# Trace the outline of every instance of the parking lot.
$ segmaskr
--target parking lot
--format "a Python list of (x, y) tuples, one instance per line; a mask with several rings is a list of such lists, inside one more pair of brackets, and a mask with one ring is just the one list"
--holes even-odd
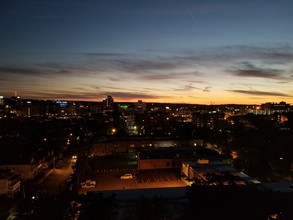
[(136, 178), (138, 183), (150, 183), (165, 182), (169, 182), (176, 181), (180, 180), (180, 175), (174, 171), (172, 170), (144, 170), (146, 171), (141, 171), (137, 174)]
[[(186, 184), (180, 177), (179, 173), (172, 170), (148, 170), (137, 172), (137, 169), (112, 169), (100, 171), (92, 175), (91, 180), (96, 180), (96, 186), (92, 188), (88, 189), (80, 188), (79, 193), (84, 193), (90, 191), (95, 191), (116, 190), (132, 189), (151, 188), (177, 187), (186, 186)], [(131, 173), (134, 177), (131, 179), (121, 179), (122, 174), (123, 175), (127, 173)]]

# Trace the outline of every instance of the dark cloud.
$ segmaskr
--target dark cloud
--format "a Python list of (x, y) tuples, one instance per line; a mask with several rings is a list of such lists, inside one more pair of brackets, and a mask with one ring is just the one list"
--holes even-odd
[(192, 83), (187, 84), (189, 85), (185, 85), (181, 88), (177, 89), (174, 90), (177, 91), (190, 91), (195, 89), (196, 90), (202, 90), (200, 88), (196, 87), (193, 86)]
[(65, 91), (59, 90), (61, 91), (56, 91), (52, 92), (48, 91), (49, 92), (43, 92), (28, 94), (31, 98), (32, 96), (39, 97), (43, 97), (43, 99), (53, 99), (74, 100), (91, 100), (102, 101), (103, 98), (110, 94), (114, 99), (119, 100), (129, 100), (150, 99), (154, 99), (159, 97), (154, 95), (141, 93), (121, 92), (112, 92), (108, 93), (104, 92), (85, 92), (87, 91), (79, 92), (71, 92)]
[(97, 53), (84, 53), (85, 56), (94, 57), (103, 57), (101, 58), (106, 57), (118, 57), (125, 56), (129, 56), (129, 54), (123, 53), (113, 53), (99, 52), (101, 53), (95, 52)]
[(267, 47), (261, 47), (242, 45), (231, 45), (233, 46), (229, 46), (218, 48), (222, 51), (227, 54), (232, 54), (237, 56), (238, 57), (242, 55), (248, 58), (273, 59), (275, 59), (287, 61), (292, 61), (293, 59), (293, 47), (291, 47), (287, 45), (274, 45)]
[(248, 69), (240, 69), (233, 71), (233, 72), (235, 76), (244, 77), (250, 77), (265, 78), (269, 78), (273, 79), (279, 76), (280, 75), (276, 74), (276, 71), (272, 70), (266, 70), (254, 69), (256, 70)]
[[(87, 88), (81, 87), (73, 87), (72, 89), (73, 91), (82, 90), (87, 90)], [(95, 88), (98, 89), (99, 89), (99, 87)]]
[(102, 68), (98, 66), (94, 63), (88, 62), (87, 64), (84, 60), (80, 60), (73, 62), (74, 61), (62, 62), (52, 62), (52, 61), (41, 63), (37, 63), (33, 64), (39, 69), (43, 70), (43, 72), (46, 72), (57, 73), (61, 71), (65, 71), (70, 74), (76, 76), (83, 74), (81, 75), (88, 74), (95, 75), (100, 73), (104, 71), (104, 68)]
[(24, 68), (6, 67), (0, 67), (0, 73), (5, 75), (6, 74), (14, 74), (31, 75), (37, 75), (44, 72), (42, 72), (42, 71), (34, 69)]
[(189, 82), (200, 84), (203, 84), (207, 82), (200, 80), (193, 80)]
[(203, 90), (203, 92), (210, 92), (210, 89), (213, 87), (209, 86), (206, 86)]
[(163, 70), (171, 70), (179, 67), (183, 64), (179, 61), (174, 61), (162, 59), (160, 59), (152, 60), (155, 58), (151, 58), (147, 60), (143, 59), (144, 60), (140, 59), (136, 58), (138, 59), (124, 59), (116, 60), (113, 62), (116, 66), (118, 68), (124, 71), (129, 72), (142, 72), (146, 71)]
[(131, 100), (132, 99), (154, 99), (159, 97), (151, 94), (139, 93), (123, 92), (111, 92), (111, 95), (116, 98), (119, 99), (123, 99), (123, 100), (127, 99)]
[(271, 58), (281, 60), (289, 61), (293, 61), (293, 53), (281, 53), (283, 52), (277, 53), (272, 52), (270, 53), (264, 53), (263, 55), (268, 57)]
[(122, 80), (124, 78), (120, 77), (116, 76), (118, 77), (109, 77), (107, 78), (111, 81), (117, 82), (118, 80), (118, 82)]
[(54, 73), (58, 73), (62, 75), (66, 75), (71, 74), (71, 71), (64, 69), (62, 69), (57, 71)]
[[(150, 51), (146, 51), (149, 53), (141, 53), (137, 54), (133, 53), (105, 53), (101, 52), (95, 53), (85, 53), (80, 55), (92, 58), (85, 61), (89, 62), (89, 66), (93, 65), (93, 67), (87, 67), (99, 72), (115, 70), (120, 72), (120, 74), (127, 73), (141, 74), (142, 73), (150, 73), (158, 76), (143, 76), (146, 80), (159, 79), (164, 79), (164, 76), (159, 76), (158, 72), (162, 73), (163, 72), (178, 70), (181, 68), (194, 67), (192, 68), (203, 67), (207, 68), (215, 67), (220, 68), (229, 65), (236, 65), (236, 68), (230, 70), (234, 75), (242, 77), (255, 77), (274, 78), (278, 76), (278, 74), (283, 73), (284, 68), (280, 66), (281, 69), (277, 70), (269, 67), (274, 63), (283, 64), (289, 61), (293, 61), (293, 48), (280, 46), (272, 47), (257, 47), (241, 45), (237, 45), (233, 46), (216, 48), (206, 48), (200, 51), (188, 50), (180, 50)], [(250, 60), (252, 59), (259, 64), (258, 65), (266, 66), (266, 69), (260, 67), (254, 66), (248, 62), (236, 63), (240, 60)], [(198, 76), (198, 70), (193, 73)], [(160, 56), (154, 55), (160, 53)]]
[[(104, 97), (109, 94), (116, 98), (117, 99), (123, 100), (127, 99), (131, 100), (132, 99), (154, 99), (158, 97), (158, 96), (153, 95), (149, 92), (150, 90), (155, 91), (154, 89), (148, 88), (137, 90), (131, 92), (125, 91), (125, 89), (118, 87), (111, 87), (106, 85), (102, 87), (99, 87), (95, 85), (87, 84), (82, 84), (86, 87), (84, 88), (82, 87), (78, 87), (79, 90), (83, 90), (85, 91), (75, 92), (80, 96), (83, 98), (86, 98), (87, 94), (91, 96), (89, 97), (95, 98), (100, 97)], [(90, 88), (95, 90), (95, 92), (86, 92), (88, 91), (86, 88)], [(73, 93), (73, 95), (71, 93), (72, 97), (76, 96)], [(61, 94), (65, 92), (60, 90)], [(120, 92), (115, 92), (115, 91), (119, 91)], [(122, 91), (124, 90), (125, 92)]]
[(26, 92), (26, 96), (27, 95), (30, 97), (41, 97), (41, 99), (54, 99), (73, 100), (101, 100), (103, 99), (93, 92), (71, 92), (59, 90), (59, 91), (50, 92), (52, 91), (35, 92), (32, 92), (31, 94), (28, 92)]
[(280, 79), (282, 78), (281, 74), (284, 72), (282, 70), (272, 69), (264, 69), (256, 67), (256, 66), (249, 62), (243, 62), (240, 64), (240, 68), (235, 70), (231, 70), (228, 72), (230, 72), (234, 75), (240, 77), (246, 77), (265, 78), (276, 79)]
[(164, 80), (173, 79), (182, 78), (182, 74), (178, 73), (162, 74), (158, 74), (152, 73), (154, 74), (143, 74), (139, 76), (139, 79), (144, 80)]
[[(207, 67), (227, 65), (229, 61), (232, 65), (240, 60), (248, 60), (252, 59), (261, 64), (268, 66), (266, 69), (260, 68), (246, 62), (242, 62), (239, 67), (235, 69), (235, 73), (241, 76), (270, 77), (275, 77), (283, 71), (270, 68), (270, 65), (275, 63), (284, 64), (293, 61), (293, 48), (281, 46), (271, 47), (257, 47), (241, 45), (234, 46), (217, 48), (207, 48), (203, 51), (183, 50), (168, 51), (165, 55), (157, 56), (149, 56), (143, 59), (139, 58), (133, 54), (125, 55), (123, 59), (118, 59), (113, 61), (114, 65), (118, 68), (127, 72), (138, 72), (160, 70), (160, 71), (178, 69), (182, 67), (199, 66)], [(199, 72), (195, 72), (196, 75)]]
[(1, 75), (0, 80), (0, 82), (4, 83), (2, 82), (9, 83), (15, 83), (15, 79), (11, 77), (2, 77)]
[(236, 93), (240, 93), (250, 95), (266, 96), (283, 96), (285, 97), (289, 95), (283, 93), (277, 92), (267, 92), (263, 91), (249, 90), (250, 91), (246, 90), (227, 90), (227, 91)]
[(18, 75), (27, 76), (39, 77), (48, 75), (49, 76), (51, 77), (56, 76), (62, 76), (71, 74), (71, 71), (66, 69), (46, 69), (28, 68), (9, 67), (0, 67), (0, 74), (4, 76)]

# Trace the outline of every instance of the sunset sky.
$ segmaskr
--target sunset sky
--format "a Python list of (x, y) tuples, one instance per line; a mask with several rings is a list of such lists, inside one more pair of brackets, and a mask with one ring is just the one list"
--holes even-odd
[(80, 0), (0, 0), (0, 95), (9, 98), (16, 92), (23, 98), (36, 99), (54, 99), (100, 101), (109, 94), (117, 101), (134, 101), (141, 100), (148, 102), (211, 104), (255, 104), (285, 101), (293, 105), (293, 0), (287, 0)]

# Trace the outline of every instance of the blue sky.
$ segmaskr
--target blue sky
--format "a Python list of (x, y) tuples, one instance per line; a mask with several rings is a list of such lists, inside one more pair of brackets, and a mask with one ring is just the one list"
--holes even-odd
[(101, 101), (107, 94), (111, 94), (115, 101), (136, 101), (140, 99), (149, 102), (171, 102), (175, 103), (223, 104), (227, 103), (258, 104), (271, 101), (285, 101), (293, 105), (293, 2), (289, 0), (230, 0), (155, 0), (151, 1), (101, 0), (1, 0), (0, 5), (0, 95), (11, 97), (16, 89), (22, 98), (80, 100)]

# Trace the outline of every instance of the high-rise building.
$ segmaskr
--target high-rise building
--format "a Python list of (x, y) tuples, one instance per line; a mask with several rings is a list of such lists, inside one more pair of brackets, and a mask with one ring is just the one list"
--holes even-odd
[(225, 119), (225, 114), (223, 113), (217, 113), (211, 112), (213, 113), (207, 112), (196, 112), (194, 113), (193, 114), (193, 125), (197, 128), (207, 128), (216, 131), (220, 131), (223, 129), (225, 122), (224, 117)]
[(108, 95), (103, 101), (104, 107), (110, 109), (112, 109), (114, 104), (114, 100), (113, 100), (112, 96)]
[(0, 117), (3, 117), (1, 116), (4, 111), (5, 107), (4, 98), (3, 96), (0, 96)]
[(2, 96), (0, 96), (0, 106), (4, 106), (4, 97)]
[(145, 103), (141, 100), (137, 100), (139, 101), (135, 103), (135, 110), (139, 111), (140, 112), (144, 112), (146, 109), (146, 103)]

